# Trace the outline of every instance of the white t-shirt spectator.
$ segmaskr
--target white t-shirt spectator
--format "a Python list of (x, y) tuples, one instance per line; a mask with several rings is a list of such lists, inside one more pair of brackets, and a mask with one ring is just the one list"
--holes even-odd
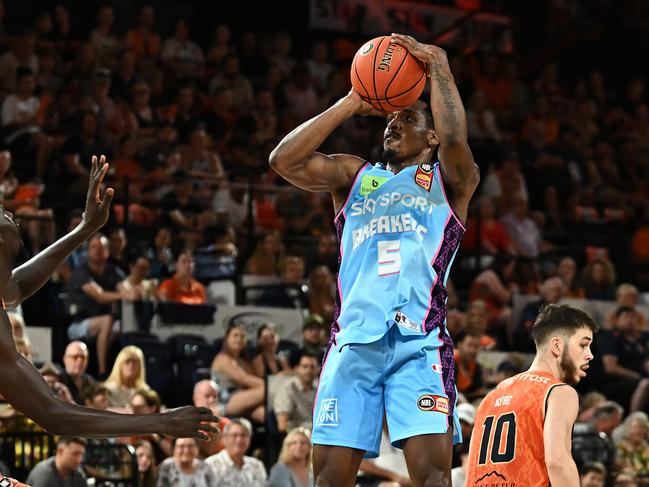
[[(37, 112), (40, 104), (39, 99), (34, 96), (24, 99), (19, 98), (16, 94), (12, 94), (5, 99), (2, 105), (1, 115), (2, 117), (2, 125), (5, 126), (15, 123), (23, 123), (33, 118)], [(7, 142), (10, 143), (18, 137), (26, 133), (33, 133), (39, 131), (39, 127), (35, 124), (21, 127), (12, 131), (5, 136)]]
[(241, 469), (233, 462), (226, 450), (222, 451), (209, 457), (205, 461), (212, 468), (216, 476), (217, 481), (213, 487), (255, 487), (266, 485), (267, 474), (263, 463), (257, 459), (249, 456), (244, 456), (244, 463)]

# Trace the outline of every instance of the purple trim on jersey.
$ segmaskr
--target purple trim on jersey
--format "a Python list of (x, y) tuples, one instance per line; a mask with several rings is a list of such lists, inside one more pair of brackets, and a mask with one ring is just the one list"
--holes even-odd
[(346, 218), (342, 210), (338, 217), (334, 221), (336, 231), (336, 235), (339, 243), (338, 266), (338, 271), (336, 275), (336, 281), (335, 304), (333, 316), (333, 321), (331, 325), (330, 344), (332, 343), (336, 346), (336, 341), (335, 337), (336, 333), (340, 331), (340, 327), (337, 321), (340, 314), (343, 297), (342, 294), (340, 280), (340, 267), (343, 255), (342, 238)]
[(449, 400), (449, 424), (453, 424), (452, 420), (456, 397), (455, 367), (454, 358), (454, 347), (452, 339), (444, 327), (440, 331), (440, 339), (443, 343), (440, 353), (441, 354), (440, 363), (442, 367), (442, 377), (444, 388)]
[[(426, 321), (428, 318), (433, 302), (434, 291), (436, 287), (440, 277), (437, 273), (431, 285), (429, 293), (429, 300), (428, 305), (422, 324), (422, 330), (426, 331)], [(438, 256), (442, 248), (444, 243), (444, 239), (442, 238), (433, 258), (431, 261), (432, 263), (436, 262)], [(445, 229), (453, 213), (449, 213), (446, 220), (444, 226)]]
[(424, 322), (424, 332), (428, 333), (435, 328), (444, 326), (446, 316), (446, 302), (448, 294), (445, 288), (444, 281), (448, 266), (459, 245), (464, 230), (458, 219), (448, 219), (444, 229), (441, 248), (432, 264), (433, 269), (436, 273), (437, 277), (431, 290), (430, 307)]
[(444, 198), (446, 201), (452, 214), (457, 221), (461, 226), (463, 230), (467, 230), (464, 224), (459, 218), (456, 214), (449, 201), (447, 197), (442, 176), (441, 171), (441, 163), (437, 163), (437, 170), (441, 188)]

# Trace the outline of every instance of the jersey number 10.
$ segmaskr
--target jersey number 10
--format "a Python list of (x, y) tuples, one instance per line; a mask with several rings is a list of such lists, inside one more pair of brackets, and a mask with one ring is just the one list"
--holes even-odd
[[(483, 466), (487, 461), (488, 450), (491, 443), (489, 459), (492, 464), (511, 462), (514, 458), (515, 454), (516, 440), (516, 415), (512, 412), (500, 415), (496, 418), (495, 416), (487, 416), (484, 421), (483, 426), (483, 432), (480, 444), (480, 450), (478, 464)], [(502, 444), (502, 436), (506, 425), (507, 427), (506, 437), (504, 446)], [(495, 420), (495, 431), (493, 428)]]

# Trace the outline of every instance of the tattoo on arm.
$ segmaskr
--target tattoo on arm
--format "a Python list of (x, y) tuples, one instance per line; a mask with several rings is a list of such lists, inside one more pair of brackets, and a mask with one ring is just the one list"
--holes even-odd
[(439, 63), (433, 63), (431, 66), (431, 75), (437, 84), (443, 100), (443, 105), (445, 109), (442, 114), (443, 116), (443, 122), (448, 126), (444, 127), (452, 133), (456, 132), (459, 128), (456, 113), (457, 106), (450, 86), (451, 81), (447, 75), (442, 72), (443, 66)]

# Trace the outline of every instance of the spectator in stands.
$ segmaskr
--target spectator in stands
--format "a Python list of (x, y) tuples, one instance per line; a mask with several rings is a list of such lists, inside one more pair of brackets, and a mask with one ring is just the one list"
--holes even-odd
[(198, 441), (194, 438), (179, 438), (174, 441), (173, 448), (173, 457), (168, 458), (162, 462), (158, 468), (156, 486), (159, 487), (176, 487), (182, 485), (190, 485), (194, 487), (211, 487), (219, 484), (220, 479), (215, 474), (212, 468), (204, 461), (198, 458)]
[(597, 350), (602, 362), (604, 374), (602, 390), (606, 396), (617, 401), (623, 405), (628, 405), (631, 412), (642, 411), (649, 405), (649, 380), (645, 366), (646, 352), (645, 343), (635, 339), (634, 325), (635, 309), (627, 307), (620, 307), (616, 310), (614, 325), (612, 330), (599, 335), (596, 340)]
[(534, 343), (531, 333), (532, 327), (536, 319), (542, 308), (549, 304), (556, 304), (562, 299), (564, 291), (564, 282), (558, 277), (550, 277), (544, 281), (541, 287), (541, 299), (528, 303), (523, 309), (518, 323), (513, 335), (514, 350), (530, 353), (534, 353)]
[[(231, 34), (230, 27), (226, 24), (217, 24), (214, 30), (213, 37), (213, 43), (207, 55), (207, 62), (212, 66), (219, 66), (226, 55), (235, 53), (235, 49), (231, 42)], [(256, 53), (256, 57), (259, 58), (258, 53)]]
[(239, 113), (245, 112), (251, 108), (253, 100), (253, 94), (252, 85), (247, 77), (240, 73), (240, 66), (238, 57), (234, 54), (228, 54), (223, 59), (221, 64), (222, 68), (209, 84), (209, 93), (212, 94), (218, 89), (225, 88), (232, 91), (234, 100), (236, 100), (236, 108)]
[(258, 301), (259, 305), (273, 307), (307, 309), (306, 297), (303, 291), (302, 286), (304, 267), (304, 262), (302, 258), (297, 256), (287, 256), (279, 261), (280, 280), (280, 284), (266, 288)]
[(266, 484), (266, 470), (262, 462), (255, 458), (244, 455), (250, 446), (251, 434), (250, 427), (240, 419), (233, 419), (224, 429), (224, 439), (225, 449), (218, 453), (206, 459), (206, 463), (211, 467), (218, 481), (214, 485), (245, 487), (257, 487)]
[(84, 390), (82, 394), (83, 406), (101, 410), (108, 410), (109, 390), (102, 384), (94, 383)]
[(280, 261), (283, 255), (283, 247), (281, 239), (281, 235), (279, 231), (271, 231), (266, 234), (258, 244), (253, 254), (246, 264), (245, 272), (248, 274), (272, 276), (279, 276), (280, 273), (279, 266)]
[(160, 201), (160, 207), (163, 212), (163, 222), (174, 227), (182, 231), (181, 237), (185, 240), (197, 240), (202, 236), (201, 233), (211, 222), (213, 215), (208, 214), (206, 201), (196, 193), (197, 186), (194, 180), (190, 179), (184, 170), (180, 170), (173, 173), (174, 185), (171, 191), (164, 195)]
[(278, 461), (271, 469), (267, 485), (269, 487), (283, 487), (287, 486), (298, 487), (313, 487), (312, 454), (312, 446), (310, 438), (310, 430), (306, 428), (301, 427), (290, 430), (284, 439)]
[(0, 78), (1, 82), (0, 89), (4, 94), (15, 91), (17, 79), (15, 75), (20, 67), (28, 67), (33, 73), (37, 73), (39, 68), (38, 58), (35, 52), (37, 38), (35, 33), (29, 30), (25, 30), (11, 42), (11, 48), (0, 57)]
[(313, 82), (309, 67), (304, 63), (299, 63), (294, 66), (286, 84), (284, 86), (284, 98), (293, 115), (300, 121), (308, 119), (314, 116), (320, 110), (320, 104), (317, 92)]
[(338, 254), (339, 250), (336, 235), (330, 231), (323, 231), (318, 236), (317, 242), (313, 254), (307, 257), (307, 262), (306, 269), (308, 273), (314, 268), (321, 265), (326, 266), (334, 275), (338, 269)]
[[(185, 147), (182, 153), (182, 166), (187, 172), (189, 177), (212, 184), (225, 181), (226, 176), (220, 156), (214, 149), (210, 147), (210, 142), (208, 134), (202, 124), (198, 124), (192, 131), (190, 137), (188, 146)], [(210, 195), (209, 189), (202, 185), (198, 188), (204, 193), (206, 197)]]
[(121, 41), (112, 31), (114, 20), (114, 11), (112, 5), (100, 5), (98, 9), (97, 18), (97, 23), (96, 28), (90, 33), (90, 39), (95, 46), (98, 57), (100, 61), (103, 65), (108, 65), (116, 60), (117, 54), (121, 46)]
[(596, 257), (590, 262), (584, 268), (582, 281), (586, 298), (596, 300), (606, 300), (610, 301), (614, 300), (615, 294), (615, 288), (616, 274), (613, 265), (608, 259), (601, 257)]
[(81, 394), (85, 390), (96, 382), (94, 378), (85, 372), (88, 364), (89, 354), (87, 345), (80, 341), (73, 341), (66, 346), (63, 357), (64, 369), (59, 376), (59, 381), (68, 387), (73, 398), (77, 404), (83, 404)]
[(624, 421), (623, 426), (624, 430), (623, 437), (617, 444), (617, 452), (616, 463), (619, 469), (646, 477), (649, 473), (649, 420), (644, 412), (638, 411), (629, 415)]
[(326, 349), (325, 329), (326, 325), (324, 319), (320, 316), (316, 314), (310, 314), (304, 321), (302, 328), (302, 349), (307, 353), (316, 357), (319, 363), (321, 363)]
[(580, 473), (580, 487), (605, 487), (607, 471), (604, 465), (599, 462), (590, 462), (582, 466)]
[(571, 257), (566, 256), (561, 259), (558, 265), (557, 270), (558, 275), (564, 283), (565, 297), (568, 298), (572, 298), (583, 299), (585, 296), (584, 290), (581, 286), (577, 271), (577, 265), (574, 259)]
[[(132, 414), (154, 414), (160, 412), (161, 406), (161, 400), (157, 392), (151, 389), (138, 389), (131, 398), (129, 406)], [(172, 443), (169, 438), (162, 437), (155, 434), (148, 435), (137, 435), (122, 439), (134, 447), (139, 441), (144, 440), (151, 444), (153, 453), (156, 463), (160, 463), (166, 458), (173, 454), (172, 447)]]
[(156, 232), (152, 246), (148, 249), (146, 254), (150, 261), (151, 266), (150, 277), (158, 279), (164, 279), (170, 276), (173, 272), (175, 259), (171, 249), (172, 239), (170, 229), (166, 227), (161, 227)]
[(137, 391), (142, 389), (146, 390), (151, 389), (146, 382), (145, 362), (143, 353), (141, 349), (135, 346), (126, 346), (118, 354), (110, 374), (104, 383), (109, 391), (109, 406), (117, 408), (125, 408), (129, 407), (131, 399)]
[(615, 478), (614, 487), (638, 487), (638, 483), (635, 481), (637, 480), (635, 475), (631, 473), (627, 472), (619, 472)]
[(299, 352), (298, 362), (295, 368), (296, 376), (283, 383), (275, 394), (273, 407), (277, 422), (278, 431), (284, 433), (298, 427), (312, 428), (313, 408), (315, 400), (316, 390), (314, 382), (318, 372), (318, 365), (317, 358), (307, 352)]
[(158, 296), (161, 301), (169, 301), (186, 304), (206, 304), (206, 294), (205, 287), (192, 277), (194, 261), (191, 251), (185, 250), (178, 255), (175, 265), (175, 272), (173, 276), (163, 281), (158, 288)]
[(501, 253), (516, 254), (516, 249), (504, 226), (495, 216), (495, 208), (492, 198), (488, 197), (481, 197), (478, 202), (479, 222), (476, 216), (469, 217), (467, 224), (467, 231), (462, 241), (463, 248), (468, 251), (477, 251), (478, 247), (478, 231), (479, 233), (479, 243), (481, 252), (493, 255)]
[(334, 294), (335, 290), (334, 277), (328, 267), (321, 265), (313, 269), (309, 274), (309, 313), (321, 315), (326, 322), (331, 322), (333, 319), (335, 304)]
[(60, 370), (53, 364), (49, 362), (43, 365), (39, 370), (45, 382), (47, 383), (55, 397), (64, 402), (74, 404), (75, 402), (66, 386), (59, 381)]
[(175, 21), (174, 36), (166, 39), (162, 47), (161, 58), (167, 70), (177, 78), (181, 78), (185, 76), (194, 77), (202, 77), (205, 62), (203, 50), (195, 43), (190, 40), (190, 31), (188, 21), (182, 18)]
[(153, 454), (152, 444), (145, 440), (139, 440), (135, 446), (135, 451), (138, 467), (138, 487), (155, 487), (156, 483), (157, 469), (157, 465), (156, 460)]
[(490, 331), (498, 337), (501, 343), (500, 350), (505, 349), (507, 344), (507, 336), (499, 336), (501, 330), (489, 330), (488, 323), (489, 316), (487, 307), (485, 302), (481, 300), (473, 300), (469, 305), (467, 309), (466, 316), (465, 328), (473, 330), (477, 332), (481, 335), (480, 342), (480, 349), (485, 350), (490, 350), (496, 348), (497, 344), (496, 340), (489, 333)]
[[(194, 385), (193, 394), (193, 404), (198, 407), (208, 407), (217, 416), (223, 416), (225, 409), (225, 405), (220, 402), (220, 391), (216, 381), (205, 379), (199, 381)], [(203, 459), (220, 452), (224, 447), (222, 439), (222, 434), (212, 434), (209, 440), (201, 441), (199, 445), (200, 454)], [(227, 418), (221, 417), (221, 421), (212, 425), (219, 428), (220, 433), (222, 433), (224, 427), (229, 421)]]
[(511, 210), (501, 218), (501, 222), (504, 226), (515, 247), (518, 254), (527, 257), (536, 258), (543, 249), (543, 244), (541, 230), (535, 220), (530, 217), (528, 210), (528, 200), (518, 196), (514, 198)]
[(81, 464), (85, 453), (86, 441), (85, 439), (73, 437), (62, 437), (57, 443), (55, 456), (49, 458), (38, 463), (31, 471), (26, 481), (29, 486), (36, 487), (46, 487), (64, 485), (67, 487), (86, 487), (86, 477), (81, 468)]
[(128, 265), (125, 252), (128, 244), (128, 240), (124, 228), (120, 227), (115, 227), (110, 231), (108, 236), (109, 242), (109, 253), (108, 262), (118, 269), (124, 274), (128, 271)]
[(68, 328), (68, 336), (70, 340), (78, 340), (96, 336), (98, 369), (98, 376), (104, 376), (107, 370), (108, 351), (113, 333), (113, 329), (115, 322), (112, 312), (112, 305), (124, 299), (132, 301), (141, 297), (135, 290), (126, 290), (118, 291), (117, 286), (124, 278), (123, 274), (108, 262), (108, 240), (103, 234), (97, 233), (88, 240), (88, 251), (86, 263), (73, 270), (71, 278), (68, 284), (68, 308), (73, 321)]
[(482, 368), (477, 361), (477, 356), (480, 349), (480, 343), (481, 333), (471, 330), (464, 330), (459, 333), (455, 339), (456, 347), (454, 354), (456, 383), (458, 391), (461, 393), (470, 401), (481, 398), (486, 392)]
[(137, 55), (141, 55), (148, 56), (152, 58), (157, 58), (160, 50), (161, 41), (159, 35), (154, 32), (155, 14), (155, 7), (150, 3), (144, 3), (140, 5), (138, 13), (138, 26), (127, 33), (125, 39), (125, 43), (126, 47)]
[(222, 350), (217, 354), (212, 363), (211, 368), (213, 378), (218, 377), (217, 383), (221, 389), (225, 390), (228, 398), (225, 411), (228, 416), (238, 416), (245, 415), (260, 423), (264, 422), (265, 417), (264, 406), (264, 380), (256, 376), (251, 363), (244, 355), (244, 351), (246, 344), (246, 330), (242, 324), (234, 323), (228, 327), (224, 337)]
[(479, 273), (472, 283), (469, 292), (469, 300), (482, 299), (486, 303), (489, 310), (489, 320), (490, 326), (494, 326), (498, 328), (504, 328), (509, 321), (511, 313), (510, 303), (512, 298), (513, 285), (512, 283), (515, 264), (515, 259), (507, 255), (497, 255), (494, 259), (490, 267)]
[(635, 312), (634, 328), (639, 331), (643, 332), (647, 332), (647, 317), (636, 308), (638, 304), (638, 295), (639, 293), (637, 287), (629, 283), (621, 283), (616, 290), (616, 306), (607, 312), (604, 321), (604, 329), (611, 329), (614, 321), (615, 313), (618, 308), (623, 306), (633, 308)]
[(287, 360), (277, 354), (278, 340), (278, 334), (275, 325), (271, 323), (263, 323), (257, 330), (257, 353), (252, 362), (254, 373), (259, 377), (263, 378), (269, 375), (274, 375), (286, 372), (288, 368)]

